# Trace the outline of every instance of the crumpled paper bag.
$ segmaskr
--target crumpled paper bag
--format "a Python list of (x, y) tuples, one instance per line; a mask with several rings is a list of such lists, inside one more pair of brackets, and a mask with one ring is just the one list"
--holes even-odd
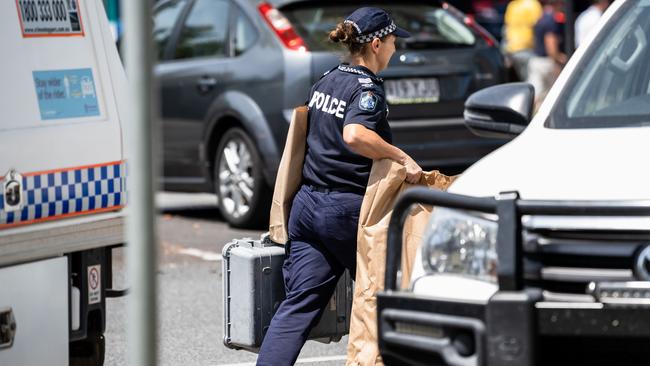
[[(357, 268), (348, 345), (347, 366), (360, 366), (383, 365), (378, 348), (376, 294), (383, 289), (386, 257), (387, 230), (394, 205), (400, 193), (416, 185), (405, 182), (406, 171), (403, 166), (389, 159), (374, 160), (360, 213), (357, 240)], [(423, 240), (424, 232), (432, 210), (431, 206), (414, 205), (405, 223), (402, 260), (402, 287), (407, 287), (416, 256), (417, 249)], [(437, 171), (429, 171), (422, 174), (419, 185), (442, 190), (446, 190), (456, 177), (447, 176)]]
[(309, 108), (305, 106), (301, 106), (294, 109), (288, 132), (284, 150), (281, 159), (276, 178), (271, 207), (270, 216), (269, 229), (270, 239), (274, 242), (280, 244), (286, 244), (288, 237), (288, 219), (294, 197), (301, 185), (302, 181), (302, 173), (305, 155), (306, 143), (306, 137), (308, 125), (308, 112)]

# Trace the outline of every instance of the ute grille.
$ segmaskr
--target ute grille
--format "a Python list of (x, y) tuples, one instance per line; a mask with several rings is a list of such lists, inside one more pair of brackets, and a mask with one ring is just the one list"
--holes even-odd
[(642, 249), (650, 244), (650, 232), (563, 231), (542, 229), (525, 229), (523, 235), (524, 257), (524, 281), (527, 286), (540, 288), (552, 292), (574, 294), (587, 294), (587, 287), (590, 282), (612, 281), (637, 281), (634, 268), (637, 255)]

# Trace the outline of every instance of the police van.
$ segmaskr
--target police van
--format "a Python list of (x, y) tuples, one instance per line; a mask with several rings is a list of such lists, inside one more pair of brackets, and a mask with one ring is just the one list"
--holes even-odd
[(0, 365), (102, 365), (104, 355), (103, 333), (106, 325), (106, 296), (121, 296), (123, 292), (111, 288), (111, 250), (124, 243), (123, 212), (126, 202), (126, 175), (121, 120), (125, 115), (126, 79), (101, 1), (71, 0), (9, 0), (0, 2), (0, 49), (3, 55), (0, 70), (0, 236)]
[[(529, 84), (518, 83), (495, 86), (473, 94), (464, 105), (467, 125), (480, 134), (517, 137), (468, 169), (446, 192), (411, 191), (396, 206), (389, 236), (385, 292), (378, 296), (379, 342), (384, 361), (389, 365), (647, 365), (650, 358), (650, 180), (647, 161), (650, 154), (650, 0), (620, 0), (613, 2), (589, 40), (576, 51), (531, 121), (534, 92)], [(426, 202), (435, 206), (409, 289), (397, 289), (401, 237), (398, 223), (412, 202)]]

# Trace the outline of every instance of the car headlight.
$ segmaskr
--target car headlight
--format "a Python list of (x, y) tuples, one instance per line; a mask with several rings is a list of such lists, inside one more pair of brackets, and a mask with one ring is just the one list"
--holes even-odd
[(435, 208), (427, 228), (426, 238), (422, 250), (425, 271), (432, 273), (444, 273), (470, 277), (489, 282), (496, 283), (497, 257), (496, 247), (497, 227), (496, 222), (460, 211), (443, 208)]

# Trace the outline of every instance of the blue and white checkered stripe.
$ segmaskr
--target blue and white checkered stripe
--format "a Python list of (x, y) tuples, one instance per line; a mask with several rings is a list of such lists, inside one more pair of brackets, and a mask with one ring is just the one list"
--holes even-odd
[(380, 39), (385, 36), (392, 33), (396, 30), (397, 27), (394, 22), (391, 22), (391, 24), (384, 28), (366, 35), (360, 35), (356, 37), (356, 42), (361, 43), (366, 43), (370, 42), (375, 38), (380, 38)]
[[(353, 73), (368, 77), (370, 77), (371, 76), (360, 70), (347, 66), (340, 65), (339, 64), (338, 69), (344, 72)], [(377, 77), (372, 77), (372, 78), (381, 82), (385, 81), (384, 80), (384, 79)], [(325, 75), (331, 71), (331, 70), (324, 74)]]
[(89, 213), (99, 210), (108, 210), (112, 208), (118, 208), (126, 204), (126, 167), (123, 161), (99, 166), (89, 167), (32, 175), (24, 175), (22, 181), (23, 207), (20, 211), (6, 212), (4, 205), (4, 183), (0, 189), (0, 227), (17, 225), (21, 223), (55, 218), (59, 216)]

